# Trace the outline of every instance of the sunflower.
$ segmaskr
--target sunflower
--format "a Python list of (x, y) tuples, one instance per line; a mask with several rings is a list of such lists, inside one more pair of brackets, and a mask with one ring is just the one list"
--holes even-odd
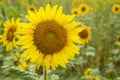
[(0, 42), (3, 42), (3, 45), (7, 46), (6, 47), (6, 51), (12, 50), (12, 48), (16, 46), (16, 38), (18, 37), (16, 33), (18, 31), (20, 22), (20, 19), (18, 19), (15, 21), (13, 17), (10, 22), (9, 20), (7, 21), (3, 24), (5, 28), (4, 27), (4, 31), (3, 35), (0, 35)]
[(20, 3), (23, 4), (28, 1), (26, 0), (20, 0)]
[(79, 8), (79, 14), (82, 15), (86, 14), (90, 12), (90, 9), (88, 5), (84, 3), (82, 3), (81, 5), (80, 3), (78, 10)]
[(100, 78), (96, 76), (94, 76), (92, 80), (100, 80)]
[(112, 11), (115, 15), (116, 14), (120, 12), (120, 5), (118, 4), (114, 4), (112, 7)]
[(72, 5), (74, 6), (78, 6), (81, 1), (79, 0), (73, 0)]
[(118, 36), (117, 37), (117, 41), (120, 42), (120, 35)]
[(34, 12), (36, 8), (35, 7), (34, 5), (29, 5), (28, 7), (28, 11), (29, 10)]
[(99, 4), (96, 2), (93, 3), (93, 4), (95, 8), (95, 9), (99, 9)]
[(84, 72), (85, 77), (86, 76), (90, 75), (90, 73), (94, 70), (91, 68), (86, 69)]
[(30, 11), (29, 11), (27, 16), (25, 17), (30, 21), (29, 23), (25, 23), (21, 24), (22, 30), (19, 31), (22, 35), (20, 39), (19, 40), (18, 44), (23, 46), (20, 48), (25, 50), (22, 55), (22, 57), (25, 57), (26, 59), (30, 59), (30, 63), (36, 63), (37, 65), (38, 70), (41, 65), (45, 66), (46, 70), (49, 70), (51, 66), (51, 68), (56, 69), (56, 67), (61, 66), (65, 68), (67, 63), (68, 63), (68, 59), (73, 60), (75, 54), (79, 54), (79, 50), (78, 47), (72, 42), (77, 42), (79, 41), (79, 37), (74, 30), (76, 26), (77, 26), (81, 23), (79, 22), (72, 22), (72, 21), (75, 16), (73, 15), (66, 15), (62, 13), (62, 7), (59, 7), (58, 9), (57, 5), (52, 7), (48, 4), (47, 4), (46, 8), (40, 7), (39, 11), (35, 11), (35, 13)]
[(71, 12), (71, 14), (76, 14), (74, 15), (79, 16), (78, 12), (78, 8), (73, 8)]
[(88, 43), (88, 42), (91, 38), (91, 28), (85, 25), (83, 26), (78, 28), (78, 30), (76, 27), (75, 31), (78, 33), (79, 37), (79, 41), (81, 44), (85, 44)]

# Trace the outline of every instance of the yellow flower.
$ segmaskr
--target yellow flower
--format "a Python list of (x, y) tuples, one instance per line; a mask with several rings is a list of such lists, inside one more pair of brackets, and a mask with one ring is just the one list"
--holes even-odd
[(91, 68), (86, 69), (84, 72), (85, 77), (86, 76), (90, 75), (90, 72), (94, 70)]
[(71, 13), (77, 15), (75, 16), (79, 16), (78, 11), (78, 9), (77, 8), (73, 8), (71, 12)]
[(94, 76), (92, 80), (100, 80), (100, 78), (96, 76)]
[(21, 70), (26, 70), (27, 69), (27, 65), (25, 61), (20, 61), (20, 65), (19, 63), (18, 68)]
[(74, 6), (78, 6), (80, 2), (80, 0), (73, 0), (72, 5)]
[(23, 4), (28, 0), (20, 0), (20, 3)]
[(118, 4), (114, 4), (112, 7), (112, 12), (115, 14), (120, 13), (120, 5)]
[(29, 10), (34, 12), (36, 8), (35, 7), (34, 5), (29, 5), (28, 7), (28, 11)]
[(108, 2), (102, 2), (102, 4), (105, 8), (107, 6)]
[(87, 44), (90, 39), (91, 41), (91, 28), (85, 25), (83, 25), (83, 26), (75, 29), (76, 33), (77, 32), (79, 36), (79, 43), (83, 44)]
[(51, 66), (54, 70), (59, 65), (65, 68), (67, 63), (68, 63), (68, 59), (73, 60), (75, 54), (79, 54), (79, 48), (72, 42), (77, 42), (78, 39), (79, 41), (79, 37), (74, 30), (76, 26), (77, 26), (81, 23), (79, 22), (71, 22), (75, 16), (73, 15), (66, 15), (62, 13), (62, 7), (58, 8), (57, 5), (52, 7), (48, 4), (47, 4), (46, 8), (40, 7), (39, 11), (35, 11), (35, 13), (30, 11), (29, 11), (27, 16), (25, 17), (31, 22), (29, 23), (25, 23), (21, 24), (22, 30), (19, 32), (23, 35), (19, 40), (19, 44), (22, 45), (21, 49), (26, 49), (22, 55), (22, 57), (25, 57), (26, 59), (30, 59), (31, 64), (32, 63), (36, 63), (38, 68), (42, 65), (46, 67), (46, 71), (47, 69), (48, 71)]
[(78, 10), (79, 8), (79, 14), (82, 15), (86, 14), (90, 12), (90, 8), (87, 4), (83, 3), (80, 4)]
[(120, 42), (120, 35), (118, 36), (117, 37), (117, 41)]
[(16, 33), (18, 31), (20, 22), (19, 23), (20, 19), (17, 19), (15, 22), (13, 17), (11, 21), (9, 21), (9, 20), (4, 23), (4, 34), (2, 35), (0, 35), (0, 42), (3, 42), (3, 45), (7, 46), (6, 47), (6, 51), (8, 51), (12, 49), (12, 48), (16, 46), (16, 38), (18, 37)]
[(100, 8), (99, 7), (98, 3), (94, 2), (93, 4), (96, 9)]

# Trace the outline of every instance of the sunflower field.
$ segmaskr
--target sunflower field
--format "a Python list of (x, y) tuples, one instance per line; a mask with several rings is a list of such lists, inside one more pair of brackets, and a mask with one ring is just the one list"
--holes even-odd
[(0, 80), (120, 80), (120, 0), (0, 0)]

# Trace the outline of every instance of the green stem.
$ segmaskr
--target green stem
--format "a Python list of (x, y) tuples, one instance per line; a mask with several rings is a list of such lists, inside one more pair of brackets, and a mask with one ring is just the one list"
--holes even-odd
[(44, 80), (47, 80), (47, 73), (44, 66), (43, 67), (43, 74)]

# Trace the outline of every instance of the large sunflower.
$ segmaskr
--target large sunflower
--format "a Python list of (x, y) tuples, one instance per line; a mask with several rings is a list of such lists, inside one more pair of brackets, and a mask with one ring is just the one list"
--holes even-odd
[(16, 43), (17, 34), (15, 33), (18, 31), (20, 22), (20, 19), (18, 19), (15, 21), (13, 17), (10, 22), (9, 20), (4, 23), (4, 31), (3, 35), (0, 35), (0, 39), (1, 37), (0, 42), (3, 42), (3, 46), (4, 44), (6, 47), (6, 51), (12, 50), (13, 47), (15, 47)]
[(114, 4), (112, 7), (112, 12), (115, 14), (120, 13), (120, 5), (118, 4)]
[(76, 27), (75, 31), (78, 33), (79, 37), (79, 42), (82, 44), (87, 44), (88, 42), (91, 38), (91, 28), (85, 25), (83, 25), (83, 26), (78, 28), (78, 30)]
[(35, 63), (37, 64), (37, 68), (41, 67), (39, 66), (41, 65), (45, 66), (48, 71), (51, 66), (54, 70), (59, 65), (63, 67), (66, 67), (67, 62), (68, 64), (68, 59), (73, 60), (76, 53), (79, 53), (79, 49), (78, 48), (73, 42), (77, 42), (79, 41), (79, 37), (74, 30), (74, 28), (80, 24), (80, 22), (72, 22), (72, 21), (75, 16), (73, 15), (66, 15), (62, 13), (62, 7), (59, 7), (57, 10), (57, 6), (53, 6), (51, 9), (51, 7), (48, 3), (46, 7), (46, 8), (40, 7), (39, 11), (35, 11), (35, 13), (30, 11), (27, 13), (30, 14), (25, 17), (31, 22), (29, 23), (25, 23), (21, 24), (22, 28), (22, 29), (20, 32), (22, 35), (20, 39), (18, 44), (22, 45), (21, 49), (26, 49), (22, 55), (22, 57), (25, 57), (26, 59), (30, 59), (30, 62)]

